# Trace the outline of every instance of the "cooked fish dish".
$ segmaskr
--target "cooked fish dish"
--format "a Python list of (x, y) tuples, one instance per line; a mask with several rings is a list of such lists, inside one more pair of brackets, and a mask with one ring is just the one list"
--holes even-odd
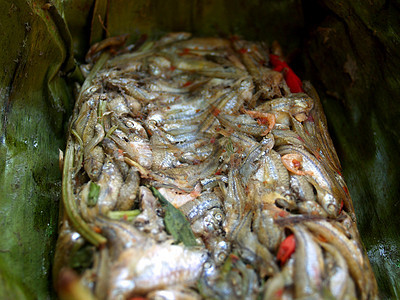
[(62, 159), (63, 180), (62, 184), (63, 204), (53, 272), (62, 294), (63, 277), (73, 273), (76, 291), (94, 299), (378, 299), (376, 282), (358, 233), (352, 201), (342, 176), (340, 163), (328, 133), (326, 121), (317, 93), (309, 82), (303, 82), (297, 77), (278, 51), (261, 42), (248, 41), (240, 38), (192, 37), (187, 33), (170, 33), (156, 41), (149, 41), (110, 52), (90, 53), (90, 63), (82, 68), (87, 78), (79, 90), (70, 124), (67, 146)]

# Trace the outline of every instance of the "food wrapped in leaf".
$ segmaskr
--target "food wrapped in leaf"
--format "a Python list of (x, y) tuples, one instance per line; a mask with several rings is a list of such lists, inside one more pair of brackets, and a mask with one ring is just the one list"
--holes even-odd
[(186, 33), (175, 33), (137, 47), (124, 49), (112, 58), (107, 52), (94, 57), (90, 72), (81, 88), (71, 121), (63, 171), (63, 189), (64, 213), (55, 259), (55, 276), (63, 278), (66, 272), (75, 272), (77, 285), (99, 299), (127, 299), (138, 297), (153, 299), (199, 299), (204, 298), (227, 299), (373, 299), (377, 298), (376, 282), (359, 238), (351, 199), (340, 172), (340, 164), (327, 131), (326, 121), (317, 94), (309, 82), (302, 83), (282, 58), (271, 53), (266, 44), (231, 38), (192, 38)]

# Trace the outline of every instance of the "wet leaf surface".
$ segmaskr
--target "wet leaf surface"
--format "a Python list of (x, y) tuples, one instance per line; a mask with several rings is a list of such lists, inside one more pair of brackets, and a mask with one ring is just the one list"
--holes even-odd
[(165, 211), (164, 221), (167, 232), (172, 235), (177, 243), (181, 242), (186, 246), (196, 246), (197, 244), (196, 239), (191, 228), (190, 224), (186, 218), (180, 210), (176, 208), (167, 200), (162, 195), (156, 188), (152, 187), (151, 186), (151, 190), (156, 198), (157, 198)]

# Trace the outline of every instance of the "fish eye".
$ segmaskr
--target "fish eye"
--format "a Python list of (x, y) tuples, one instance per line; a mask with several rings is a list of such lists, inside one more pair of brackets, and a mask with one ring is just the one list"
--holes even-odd
[(164, 210), (161, 208), (156, 208), (155, 211), (157, 216), (162, 217), (164, 217)]
[(214, 218), (218, 221), (222, 221), (223, 217), (222, 213), (218, 212), (216, 214), (215, 212)]
[(212, 266), (210, 262), (205, 262), (204, 264), (204, 268), (207, 269), (211, 268), (211, 266)]
[(218, 254), (217, 258), (219, 262), (221, 262), (225, 261), (225, 260), (227, 256), (225, 252), (222, 252)]
[(148, 121), (148, 125), (151, 126), (157, 126), (157, 121), (153, 119), (152, 119)]

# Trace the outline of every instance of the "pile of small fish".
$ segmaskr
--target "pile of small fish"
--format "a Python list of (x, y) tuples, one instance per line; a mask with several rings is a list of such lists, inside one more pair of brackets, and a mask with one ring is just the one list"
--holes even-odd
[(127, 47), (114, 57), (104, 52), (90, 65), (85, 82), (81, 88), (72, 117), (66, 151), (63, 160), (63, 196), (64, 208), (56, 252), (54, 271), (56, 278), (67, 268), (73, 269), (81, 286), (97, 299), (377, 299), (377, 289), (375, 279), (360, 241), (351, 200), (340, 172), (340, 164), (327, 131), (326, 122), (317, 94), (308, 82), (302, 83), (279, 55), (273, 55), (264, 43), (231, 38), (192, 38), (186, 33), (174, 33), (132, 48)]

